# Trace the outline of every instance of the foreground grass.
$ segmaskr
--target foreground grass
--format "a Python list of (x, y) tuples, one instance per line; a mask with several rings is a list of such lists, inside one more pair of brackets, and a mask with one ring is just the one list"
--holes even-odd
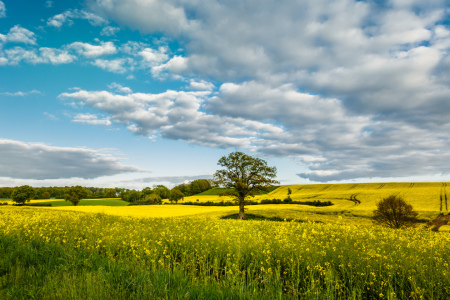
[[(0, 299), (40, 298), (57, 299), (88, 299), (100, 294), (99, 299), (178, 298), (267, 299), (288, 298), (299, 299), (446, 299), (450, 297), (450, 279), (448, 272), (450, 253), (450, 235), (421, 230), (393, 230), (377, 227), (315, 223), (222, 220), (204, 217), (188, 218), (149, 218), (123, 217), (58, 210), (21, 207), (0, 207)], [(57, 291), (49, 292), (53, 288)]]

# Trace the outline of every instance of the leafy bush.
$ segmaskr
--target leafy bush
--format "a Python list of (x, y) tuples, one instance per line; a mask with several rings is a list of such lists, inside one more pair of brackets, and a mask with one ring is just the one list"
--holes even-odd
[(377, 203), (377, 209), (373, 211), (374, 215), (373, 218), (375, 223), (378, 224), (396, 229), (404, 227), (410, 227), (414, 225), (418, 220), (417, 218), (418, 212), (413, 209), (412, 205), (408, 203), (400, 196), (395, 195), (391, 195), (383, 199)]

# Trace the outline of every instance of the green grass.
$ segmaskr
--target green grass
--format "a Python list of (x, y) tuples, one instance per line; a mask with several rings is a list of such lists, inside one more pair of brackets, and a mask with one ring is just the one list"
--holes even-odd
[(259, 299), (265, 295), (257, 292), (247, 297), (240, 286), (229, 286), (220, 284), (216, 282), (193, 282), (182, 272), (176, 268), (149, 271), (146, 267), (124, 258), (117, 262), (92, 252), (76, 250), (52, 243), (47, 243), (40, 241), (24, 241), (20, 239), (0, 234), (0, 300), (21, 299), (74, 299), (105, 299), (109, 300), (122, 299)]

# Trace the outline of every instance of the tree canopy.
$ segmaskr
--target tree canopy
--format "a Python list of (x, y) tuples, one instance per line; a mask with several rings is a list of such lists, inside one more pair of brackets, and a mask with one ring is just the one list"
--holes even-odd
[(11, 195), (12, 201), (13, 201), (19, 204), (23, 204), (26, 202), (28, 202), (35, 197), (36, 192), (35, 192), (34, 188), (28, 185), (24, 185), (19, 187), (15, 187)]
[(80, 186), (73, 186), (68, 189), (65, 194), (65, 198), (63, 198), (67, 201), (71, 201), (74, 206), (77, 206), (80, 201), (88, 196), (88, 192), (84, 187)]
[(408, 204), (401, 196), (392, 195), (382, 199), (382, 200), (376, 203), (377, 208), (374, 212), (373, 218), (375, 223), (397, 229), (400, 228), (413, 226), (417, 221), (418, 212), (413, 209), (412, 205)]
[(221, 186), (234, 189), (232, 191), (226, 192), (227, 195), (232, 196), (239, 205), (239, 219), (245, 219), (245, 200), (263, 191), (268, 191), (268, 188), (279, 183), (275, 178), (277, 172), (276, 167), (269, 167), (266, 161), (253, 157), (241, 152), (234, 152), (221, 158), (217, 164), (225, 168), (217, 171), (214, 175), (214, 182)]

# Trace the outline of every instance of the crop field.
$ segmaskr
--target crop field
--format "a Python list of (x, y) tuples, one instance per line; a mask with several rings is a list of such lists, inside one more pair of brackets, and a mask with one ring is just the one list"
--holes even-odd
[[(424, 229), (423, 224), (412, 229), (395, 230), (372, 225), (370, 217), (377, 201), (386, 196), (394, 194), (401, 195), (417, 209), (423, 221), (434, 219), (445, 207), (446, 183), (387, 183), (380, 184), (298, 185), (282, 186), (268, 194), (255, 197), (257, 201), (274, 198), (285, 199), (289, 187), (294, 201), (316, 200), (333, 202), (333, 206), (317, 207), (294, 204), (251, 205), (247, 207), (247, 213), (283, 221), (232, 220), (220, 218), (237, 212), (237, 206), (153, 205), (139, 206), (116, 206), (123, 201), (116, 199), (98, 200), (83, 200), (83, 206), (24, 207), (0, 206), (0, 299), (446, 299), (450, 298), (450, 235), (448, 230), (434, 232)], [(223, 201), (211, 191), (211, 195), (186, 196), (185, 201)], [(50, 200), (57, 204), (63, 200)]]
[[(385, 197), (393, 194), (400, 195), (413, 205), (416, 210), (425, 211), (440, 211), (440, 200), (442, 195), (443, 210), (446, 210), (445, 201), (445, 196), (447, 192), (447, 183), (366, 183), (344, 184), (325, 184), (303, 185), (291, 185), (281, 186), (268, 194), (255, 196), (252, 200), (257, 201), (276, 198), (283, 199), (287, 198), (288, 188), (293, 192), (290, 196), (294, 201), (332, 201), (335, 208), (362, 210), (371, 210), (375, 209), (375, 203)], [(218, 195), (200, 195), (185, 197), (185, 201), (190, 201), (195, 202), (198, 198), (199, 202), (214, 201), (218, 202), (223, 201), (231, 201), (230, 197), (219, 197)], [(448, 192), (448, 196), (450, 199), (450, 186)], [(450, 209), (450, 202), (447, 208)]]
[(0, 236), (2, 240), (0, 251), (0, 299), (36, 298), (41, 299), (76, 299), (80, 298), (121, 299), (164, 298), (275, 299), (289, 298), (298, 299), (445, 299), (450, 297), (450, 279), (448, 272), (450, 253), (450, 235), (423, 230), (391, 230), (386, 228), (345, 224), (223, 220), (202, 214), (193, 217), (157, 218), (123, 217), (58, 209), (21, 207), (1, 207), (0, 212)]

